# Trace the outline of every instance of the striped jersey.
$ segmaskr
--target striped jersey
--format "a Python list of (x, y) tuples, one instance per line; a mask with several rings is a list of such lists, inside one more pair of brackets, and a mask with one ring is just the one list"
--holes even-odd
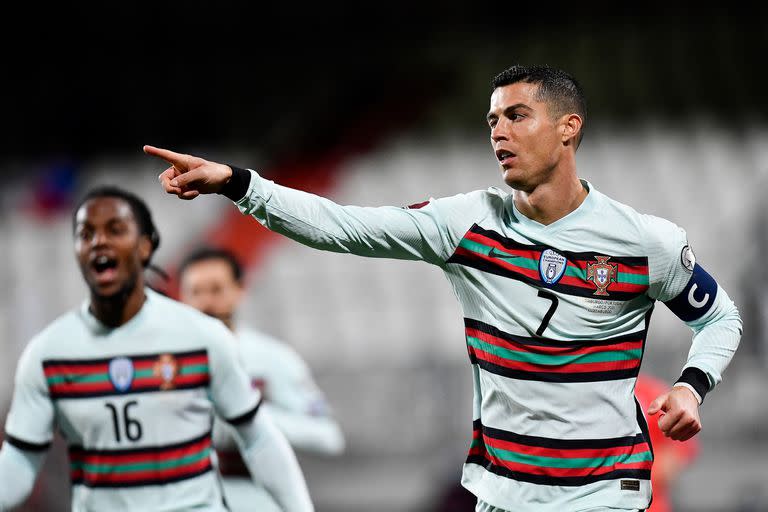
[(542, 225), (524, 216), (515, 207), (512, 194), (494, 188), (428, 201), (408, 208), (340, 206), (327, 199), (277, 185), (251, 172), (247, 193), (235, 204), (267, 227), (314, 248), (366, 256), (421, 260), (440, 266), (451, 283), (463, 311), (467, 349), (474, 377), (473, 435), (463, 474), (462, 484), (488, 505), (517, 512), (588, 510), (594, 508), (645, 509), (651, 499), (650, 476), (653, 454), (644, 417), (633, 395), (655, 300), (664, 301), (695, 330), (694, 342), (686, 365), (705, 372), (709, 387), (717, 384), (739, 341), (740, 318), (728, 296), (711, 278), (693, 282), (700, 271), (682, 229), (665, 219), (642, 214), (602, 194), (586, 181), (587, 197), (577, 209), (552, 224)]
[(73, 511), (98, 510), (188, 510), (225, 511), (217, 475), (212, 466), (211, 428), (214, 411), (225, 418), (236, 419), (254, 411), (260, 401), (259, 392), (252, 390), (237, 357), (236, 342), (222, 322), (210, 318), (185, 305), (146, 289), (146, 299), (139, 312), (127, 323), (114, 329), (104, 326), (88, 311), (88, 302), (57, 319), (30, 342), (19, 360), (12, 406), (6, 424), (7, 439), (23, 447), (48, 445), (57, 427), (68, 444)]

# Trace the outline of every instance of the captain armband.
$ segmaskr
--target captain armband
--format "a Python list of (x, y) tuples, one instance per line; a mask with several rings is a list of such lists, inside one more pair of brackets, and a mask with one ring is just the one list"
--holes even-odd
[(694, 321), (699, 319), (707, 313), (712, 307), (717, 296), (718, 286), (715, 280), (700, 265), (695, 264), (691, 277), (686, 286), (679, 295), (665, 303), (670, 310), (683, 321), (688, 322)]

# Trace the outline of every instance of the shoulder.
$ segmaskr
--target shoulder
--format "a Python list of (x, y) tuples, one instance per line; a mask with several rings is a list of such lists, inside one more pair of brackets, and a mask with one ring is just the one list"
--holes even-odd
[(685, 236), (684, 230), (670, 220), (650, 214), (640, 212), (633, 207), (609, 197), (597, 191), (597, 200), (598, 206), (595, 210), (599, 213), (609, 213), (615, 218), (621, 219), (626, 229), (634, 230), (633, 235), (638, 236), (640, 240), (644, 242), (650, 254), (662, 251), (665, 247), (672, 246), (677, 247), (680, 238)]
[(149, 291), (149, 296), (153, 325), (162, 326), (162, 330), (169, 335), (181, 337), (187, 340), (195, 340), (213, 348), (219, 346), (223, 343), (228, 346), (235, 343), (234, 336), (222, 321), (207, 315), (188, 305), (156, 293)]
[(201, 328), (217, 330), (227, 329), (222, 322), (199, 311), (191, 306), (149, 290), (148, 293), (150, 301), (150, 305), (155, 315), (165, 315), (168, 320), (181, 325), (185, 325), (189, 328)]
[(34, 352), (43, 358), (47, 353), (56, 351), (66, 345), (70, 347), (73, 343), (77, 343), (78, 339), (83, 335), (86, 327), (78, 311), (72, 310), (58, 317), (38, 333), (30, 339), (25, 348), (24, 353)]
[(286, 343), (274, 337), (260, 331), (247, 327), (239, 327), (236, 334), (243, 352), (250, 353), (257, 351), (276, 365), (284, 368), (289, 367), (303, 371), (307, 366), (300, 354), (292, 347)]
[(447, 220), (463, 223), (467, 221), (478, 221), (489, 215), (495, 215), (502, 214), (505, 208), (505, 204), (512, 196), (508, 193), (496, 187), (490, 187), (487, 189), (479, 190), (433, 199), (415, 206), (423, 207), (425, 211), (432, 209)]
[(483, 205), (487, 206), (498, 203), (502, 203), (510, 194), (497, 187), (490, 187), (486, 189), (481, 189), (439, 198), (431, 200), (438, 204), (472, 206), (479, 206)]

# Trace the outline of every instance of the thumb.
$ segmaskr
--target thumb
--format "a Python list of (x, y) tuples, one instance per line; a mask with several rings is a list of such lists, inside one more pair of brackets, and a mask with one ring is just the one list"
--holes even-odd
[(174, 177), (170, 182), (171, 186), (183, 189), (196, 189), (199, 184), (205, 181), (206, 177), (205, 169), (198, 168)]
[(667, 393), (659, 396), (650, 404), (647, 410), (647, 413), (652, 416), (656, 414), (663, 409), (666, 404)]

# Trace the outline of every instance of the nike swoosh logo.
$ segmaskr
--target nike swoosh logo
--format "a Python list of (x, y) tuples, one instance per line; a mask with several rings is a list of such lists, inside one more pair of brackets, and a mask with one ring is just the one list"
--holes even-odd
[(498, 251), (494, 248), (492, 247), (488, 254), (488, 256), (493, 258), (508, 259), (517, 258), (521, 257), (519, 255), (503, 253)]

